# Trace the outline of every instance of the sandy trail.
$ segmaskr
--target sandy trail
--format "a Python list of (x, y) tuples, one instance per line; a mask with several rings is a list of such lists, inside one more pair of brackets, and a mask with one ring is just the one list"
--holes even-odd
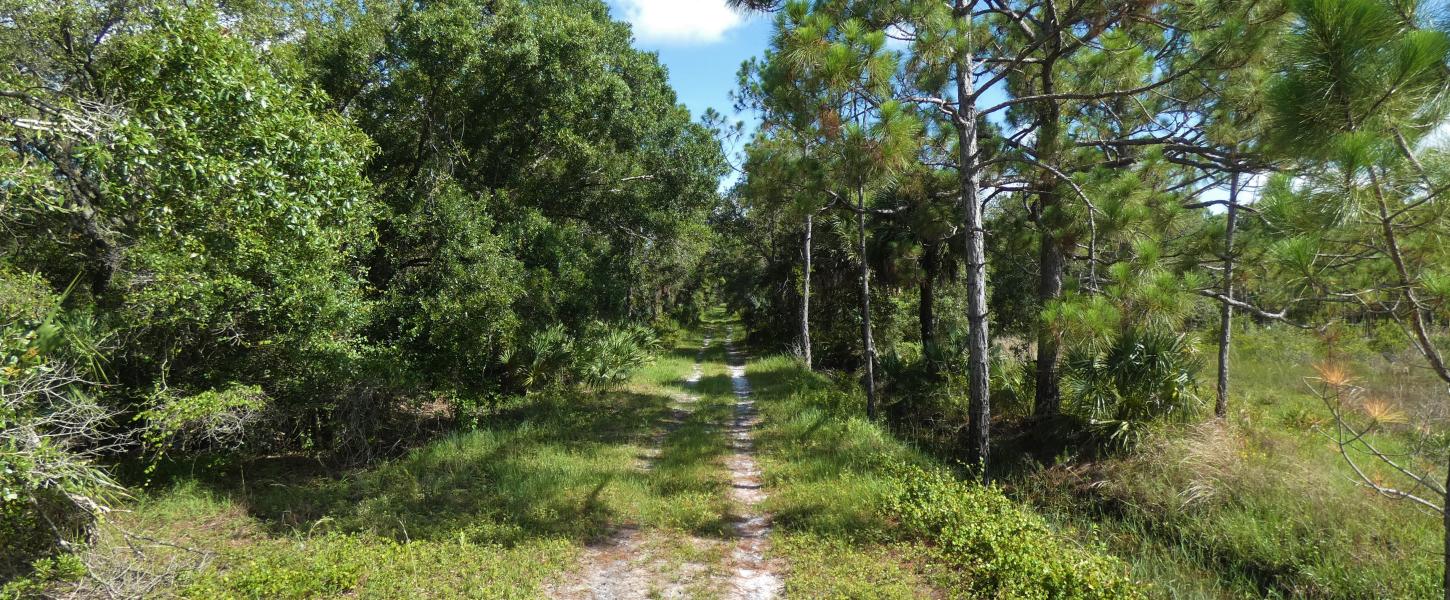
[[(766, 558), (770, 520), (757, 506), (766, 497), (761, 488), (760, 471), (754, 460), (753, 430), (759, 419), (754, 407), (750, 386), (744, 375), (743, 357), (727, 342), (727, 364), (736, 400), (735, 410), (728, 428), (732, 453), (724, 459), (731, 476), (731, 497), (735, 501), (737, 514), (734, 524), (735, 539), (723, 540), (690, 536), (673, 542), (660, 535), (633, 527), (621, 527), (603, 541), (586, 548), (578, 569), (567, 582), (544, 590), (548, 597), (575, 600), (641, 600), (649, 598), (698, 598), (702, 585), (713, 595), (733, 600), (761, 600), (779, 597), (783, 586), (775, 568)], [(698, 396), (686, 395), (676, 398), (664, 430), (656, 436), (641, 468), (648, 471), (659, 459), (663, 438), (690, 416)], [(670, 554), (679, 551), (678, 543), (688, 544), (695, 551), (724, 547), (728, 556), (723, 573), (718, 565), (672, 560)], [(712, 339), (706, 337), (685, 384), (693, 389), (703, 376), (701, 360)]]
[(770, 516), (759, 509), (759, 505), (766, 497), (762, 489), (760, 471), (754, 459), (753, 431), (759, 420), (752, 396), (750, 383), (745, 376), (744, 357), (727, 342), (728, 367), (736, 400), (735, 414), (731, 430), (733, 454), (726, 460), (732, 476), (732, 495), (740, 511), (740, 518), (735, 524), (735, 532), (739, 539), (733, 553), (730, 598), (752, 600), (775, 598), (781, 593), (783, 586), (776, 569), (765, 557), (768, 549), (767, 535), (770, 529)]

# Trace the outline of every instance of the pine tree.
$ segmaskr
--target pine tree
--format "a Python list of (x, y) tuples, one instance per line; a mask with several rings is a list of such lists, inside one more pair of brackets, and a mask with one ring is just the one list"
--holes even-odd
[[(1398, 323), (1432, 372), (1450, 385), (1450, 364), (1433, 328), (1450, 298), (1450, 246), (1443, 242), (1450, 234), (1449, 203), (1445, 200), (1450, 153), (1429, 135), (1450, 113), (1450, 33), (1430, 28), (1411, 4), (1373, 0), (1298, 0), (1292, 3), (1296, 21), (1281, 71), (1270, 91), (1275, 144), (1300, 162), (1295, 178), (1280, 177), (1266, 202), (1281, 235), (1330, 262), (1311, 275), (1313, 285), (1329, 298), (1352, 299), (1371, 315)], [(1363, 484), (1384, 495), (1415, 500), (1440, 512), (1446, 520), (1445, 594), (1450, 599), (1450, 512), (1445, 505), (1450, 476), (1438, 483), (1432, 475), (1414, 473), (1379, 451), (1335, 409), (1341, 435), (1336, 441), (1353, 467), (1352, 450), (1361, 450), (1413, 480), (1408, 492), (1361, 474)]]
[(747, 71), (741, 87), (781, 120), (802, 133), (822, 165), (825, 192), (839, 205), (853, 211), (856, 224), (856, 260), (859, 271), (862, 369), (868, 416), (875, 419), (878, 406), (875, 372), (877, 358), (871, 320), (871, 270), (867, 249), (869, 200), (888, 185), (892, 178), (910, 165), (920, 146), (920, 122), (910, 110), (889, 99), (890, 79), (897, 71), (896, 54), (885, 49), (885, 34), (868, 28), (863, 22), (822, 11), (812, 11), (803, 4), (791, 4), (778, 17), (773, 47), (754, 77)]

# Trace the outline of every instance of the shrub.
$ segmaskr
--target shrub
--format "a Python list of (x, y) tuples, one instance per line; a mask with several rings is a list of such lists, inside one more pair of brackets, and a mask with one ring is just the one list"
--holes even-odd
[(1199, 363), (1195, 347), (1186, 335), (1130, 329), (1114, 337), (1101, 347), (1079, 346), (1067, 354), (1065, 371), (1070, 410), (1088, 419), (1117, 443), (1128, 445), (1142, 437), (1146, 424), (1159, 419), (1183, 419), (1196, 414), (1201, 403), (1197, 394), (1196, 379)]
[(581, 383), (590, 388), (604, 388), (622, 383), (638, 368), (647, 364), (658, 350), (658, 339), (650, 328), (639, 326), (612, 326), (596, 323), (587, 329), (583, 340), (576, 346), (575, 375)]
[(545, 385), (564, 379), (571, 365), (571, 357), (573, 341), (561, 324), (556, 324), (534, 332), (525, 344), (521, 364), (519, 368), (523, 386), (527, 390), (541, 384)]
[(1034, 408), (1035, 390), (1035, 377), (1034, 362), (1026, 359), (1018, 352), (1008, 351), (1000, 347), (994, 347), (990, 360), (990, 384), (991, 404), (995, 413), (1005, 415), (1028, 416)]
[(144, 436), (147, 443), (155, 453), (160, 454), (171, 448), (193, 451), (233, 450), (243, 443), (250, 427), (260, 418), (267, 405), (267, 397), (258, 386), (232, 383), (228, 387), (188, 396), (179, 394), (170, 389), (163, 389), (153, 394), (151, 406), (137, 415), (136, 419), (144, 423)]
[(1143, 598), (1127, 574), (1126, 564), (1101, 552), (1073, 547), (1052, 532), (1042, 518), (1016, 504), (994, 487), (985, 487), (958, 480), (943, 470), (928, 470), (915, 466), (902, 468), (898, 491), (888, 502), (889, 514), (896, 516), (904, 533), (928, 541), (939, 559), (963, 569), (969, 597), (1082, 599), (1095, 598)]
[(623, 382), (637, 369), (650, 361), (660, 348), (659, 338), (652, 328), (641, 325), (611, 325), (594, 321), (577, 337), (570, 336), (563, 326), (557, 324), (534, 332), (517, 355), (511, 357), (515, 374), (526, 391), (558, 385), (572, 384), (581, 385), (591, 389), (606, 388)]
[(40, 277), (0, 271), (0, 546), (6, 549), (0, 557), (0, 577), (28, 571), (33, 561), (63, 552), (90, 536), (96, 521), (123, 491), (94, 459), (126, 444), (127, 440), (109, 433), (113, 413), (86, 392), (87, 384), (67, 352), (67, 323), (59, 308), (59, 299), (48, 293)]

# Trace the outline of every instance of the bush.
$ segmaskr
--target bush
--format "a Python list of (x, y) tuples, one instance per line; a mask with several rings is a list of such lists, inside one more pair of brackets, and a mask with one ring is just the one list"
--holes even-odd
[(546, 328), (533, 332), (524, 346), (524, 353), (522, 363), (519, 368), (523, 385), (526, 390), (565, 379), (571, 366), (571, 357), (573, 341), (562, 325), (555, 324)]
[(1187, 335), (1152, 331), (1128, 330), (1114, 337), (1101, 347), (1079, 346), (1070, 351), (1065, 362), (1065, 386), (1068, 392), (1069, 410), (1087, 419), (1117, 443), (1128, 445), (1141, 438), (1148, 423), (1162, 419), (1185, 419), (1199, 412), (1201, 400), (1197, 393), (1196, 378), (1200, 367), (1196, 349)]
[(963, 570), (970, 597), (1083, 599), (1092, 598), (1143, 598), (1128, 575), (1125, 564), (1097, 550), (1073, 548), (1050, 530), (1043, 519), (1013, 502), (995, 488), (959, 481), (943, 470), (928, 470), (915, 466), (902, 469), (898, 491), (888, 502), (889, 513), (899, 519), (901, 529), (909, 535), (927, 540), (937, 557)]
[(71, 549), (76, 542), (88, 539), (97, 520), (123, 492), (104, 469), (95, 464), (95, 459), (124, 445), (128, 441), (109, 433), (112, 413), (86, 392), (87, 384), (67, 352), (67, 323), (59, 309), (59, 299), (50, 294), (39, 277), (0, 271), (0, 546), (6, 549), (0, 557), (0, 578), (27, 572), (33, 562)]
[(576, 345), (574, 364), (575, 375), (582, 384), (592, 389), (610, 387), (623, 382), (637, 369), (647, 364), (658, 350), (658, 342), (653, 330), (642, 326), (610, 326), (596, 322), (586, 330), (582, 343)]
[(660, 349), (659, 339), (652, 328), (640, 325), (617, 326), (594, 321), (577, 337), (570, 336), (562, 326), (557, 324), (533, 333), (517, 356), (513, 357), (514, 371), (526, 391), (560, 385), (580, 385), (592, 389), (606, 388), (623, 382), (637, 369), (647, 364)]
[(144, 437), (153, 452), (159, 455), (172, 448), (190, 451), (222, 451), (234, 449), (242, 444), (250, 428), (261, 416), (267, 405), (267, 397), (258, 386), (233, 383), (221, 390), (209, 390), (190, 396), (181, 395), (170, 389), (161, 390), (153, 395), (151, 406), (137, 415), (136, 419), (144, 423)]

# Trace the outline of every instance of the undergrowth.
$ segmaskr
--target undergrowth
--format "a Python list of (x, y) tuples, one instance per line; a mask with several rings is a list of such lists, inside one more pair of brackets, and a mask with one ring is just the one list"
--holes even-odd
[(788, 357), (774, 357), (751, 363), (747, 371), (765, 417), (759, 439), (767, 487), (772, 491), (768, 506), (778, 524), (776, 548), (793, 566), (786, 580), (788, 597), (916, 597), (941, 594), (964, 598), (1134, 598), (1142, 593), (1122, 562), (1096, 547), (1062, 536), (1030, 510), (1007, 498), (996, 488), (960, 481), (948, 468), (919, 453), (864, 418), (864, 402), (850, 382), (838, 382), (808, 371)]
[[(1313, 365), (1328, 361), (1346, 364), (1362, 384), (1405, 413), (1433, 407), (1425, 398), (1435, 386), (1408, 366), (1414, 357), (1367, 346), (1362, 337), (1345, 336), (1329, 347), (1308, 334), (1285, 328), (1248, 327), (1235, 334), (1233, 396), (1230, 416), (1224, 423), (1161, 424), (1133, 448), (1105, 457), (1068, 455), (1055, 464), (1026, 469), (1008, 477), (1010, 491), (1062, 526), (1095, 531), (1117, 555), (1130, 558), (1135, 577), (1156, 583), (1163, 596), (1178, 598), (1439, 598), (1442, 534), (1439, 515), (1428, 515), (1410, 505), (1382, 498), (1354, 483), (1353, 475), (1324, 433), (1329, 418), (1322, 403), (1310, 394), (1304, 378), (1314, 375)], [(1420, 431), (1399, 427), (1375, 433), (1375, 444), (1423, 467), (1443, 456), (1443, 447)]]

